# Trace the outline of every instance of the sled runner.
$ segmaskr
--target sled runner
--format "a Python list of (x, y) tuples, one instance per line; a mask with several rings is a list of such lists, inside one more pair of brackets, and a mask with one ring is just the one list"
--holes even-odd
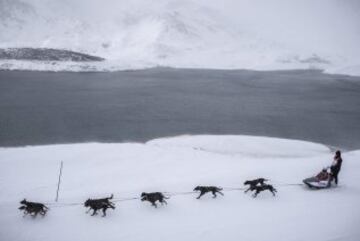
[(303, 182), (306, 185), (310, 188), (315, 189), (322, 189), (331, 187), (331, 177), (330, 173), (328, 173), (326, 169), (323, 169), (320, 173), (315, 176), (308, 178), (304, 179)]

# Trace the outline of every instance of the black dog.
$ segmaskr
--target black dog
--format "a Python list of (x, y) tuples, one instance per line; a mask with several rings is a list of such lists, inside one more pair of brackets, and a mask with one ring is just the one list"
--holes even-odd
[(164, 196), (161, 192), (157, 192), (149, 193), (143, 192), (141, 195), (141, 201), (148, 201), (156, 208), (157, 208), (156, 201), (159, 201), (163, 206), (164, 202), (166, 204), (168, 203), (164, 200), (169, 198)]
[(265, 184), (264, 185), (252, 187), (254, 188), (252, 189), (256, 191), (253, 195), (254, 198), (257, 197), (258, 194), (263, 191), (268, 190), (273, 194), (274, 197), (276, 195), (274, 194), (278, 191), (271, 185)]
[(24, 210), (24, 216), (26, 216), (28, 214), (33, 215), (31, 216), (36, 217), (39, 213), (43, 216), (45, 216), (47, 211), (49, 208), (44, 205), (45, 204), (40, 203), (30, 202), (25, 199), (19, 203), (23, 205), (20, 207), (19, 206), (19, 210)]
[(113, 197), (113, 193), (110, 197), (99, 199), (87, 199), (84, 204), (85, 207), (89, 207), (88, 211), (85, 213), (88, 213), (92, 208), (93, 212), (91, 216), (92, 216), (96, 215), (98, 210), (102, 209), (103, 215), (103, 217), (106, 216), (106, 210), (109, 208), (115, 209), (115, 204), (110, 201)]
[(251, 191), (255, 190), (255, 188), (259, 183), (262, 187), (264, 185), (266, 181), (268, 181), (267, 179), (261, 178), (257, 178), (259, 179), (249, 180), (245, 181), (244, 184), (245, 185), (249, 185), (249, 188), (243, 192), (248, 193), (246, 192)]
[(194, 188), (194, 191), (200, 191), (200, 195), (196, 198), (199, 199), (200, 199), (200, 197), (209, 192), (212, 192), (213, 196), (213, 198), (216, 198), (217, 197), (216, 193), (218, 193), (222, 195), (223, 196), (224, 194), (220, 191), (223, 190), (222, 188), (213, 186), (198, 186)]

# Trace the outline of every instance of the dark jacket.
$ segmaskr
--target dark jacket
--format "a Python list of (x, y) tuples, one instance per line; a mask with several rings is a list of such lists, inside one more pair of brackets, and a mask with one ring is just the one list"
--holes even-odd
[(342, 159), (343, 158), (340, 157), (336, 158), (334, 163), (331, 167), (331, 169), (330, 167), (332, 173), (338, 173), (340, 171), (342, 163)]

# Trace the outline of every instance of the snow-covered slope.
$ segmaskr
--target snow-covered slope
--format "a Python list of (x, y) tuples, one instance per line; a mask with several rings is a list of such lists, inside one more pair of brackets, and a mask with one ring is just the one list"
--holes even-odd
[[(360, 218), (360, 165), (359, 161), (360, 151), (343, 153), (344, 164), (340, 177), (340, 186), (326, 190), (312, 191), (300, 186), (283, 184), (300, 184), (302, 179), (310, 176), (331, 163), (333, 153), (325, 146), (313, 143), (272, 138), (241, 136), (184, 136), (174, 138), (154, 140), (144, 144), (133, 143), (103, 144), (98, 143), (7, 148), (0, 148), (0, 239), (16, 241), (30, 240), (45, 241), (84, 240), (88, 241), (107, 240), (212, 240), (292, 241), (317, 240), (357, 241), (360, 236), (358, 225)], [(114, 192), (115, 200), (131, 197), (138, 197), (141, 191), (186, 192), (201, 184), (206, 185), (218, 185), (224, 187), (225, 196), (216, 199), (206, 196), (200, 200), (195, 199), (196, 194), (179, 195), (173, 196), (168, 200), (168, 205), (155, 209), (148, 204), (135, 200), (116, 202), (116, 210), (108, 210), (108, 216), (103, 218), (99, 216), (91, 217), (81, 203), (89, 197), (102, 197)], [(17, 207), (20, 200), (26, 198), (43, 202), (54, 202), (59, 164), (60, 160), (64, 162), (63, 175), (59, 203), (50, 205), (51, 209), (46, 217), (33, 219), (29, 217), (23, 218)], [(242, 187), (244, 180), (261, 176), (269, 178), (271, 183), (279, 190), (275, 198), (269, 193), (262, 193), (255, 199), (239, 190), (229, 191), (229, 187)], [(67, 206), (63, 204), (75, 204)]]
[(322, 68), (328, 71), (355, 74), (360, 73), (360, 63), (358, 59), (360, 52), (360, 3), (356, 0), (293, 0), (226, 0), (218, 1), (196, 0), (159, 0), (155, 1), (137, 0), (130, 1), (116, 0), (0, 0), (0, 48), (23, 47), (67, 49), (106, 58), (105, 63), (81, 64), (11, 61), (0, 61), (0, 68), (16, 69), (83, 70), (113, 70), (159, 66), (206, 68), (288, 69), (295, 68)]

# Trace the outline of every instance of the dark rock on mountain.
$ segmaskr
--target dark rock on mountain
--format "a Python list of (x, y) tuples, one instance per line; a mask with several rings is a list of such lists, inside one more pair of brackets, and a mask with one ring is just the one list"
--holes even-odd
[(58, 49), (44, 48), (8, 48), (6, 49), (0, 49), (0, 59), (26, 60), (49, 61), (69, 61), (80, 62), (99, 61), (103, 61), (104, 59), (100, 57), (90, 55), (72, 51)]

